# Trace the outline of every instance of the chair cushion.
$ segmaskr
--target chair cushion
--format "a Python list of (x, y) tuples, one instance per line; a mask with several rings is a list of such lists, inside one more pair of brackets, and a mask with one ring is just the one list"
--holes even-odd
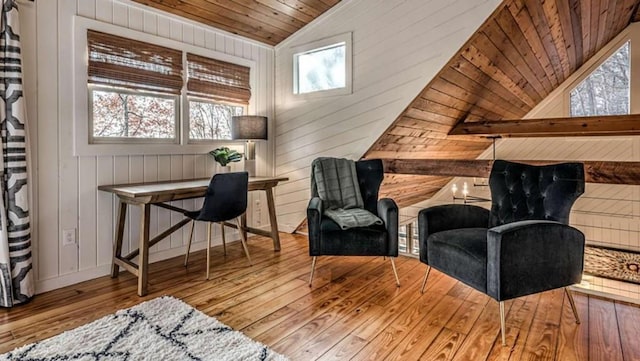
[(429, 266), (430, 265), (443, 272), (482, 292), (486, 293), (487, 283), (487, 228), (463, 228), (459, 229), (443, 231), (429, 235), (427, 239), (428, 257)]
[(388, 248), (388, 235), (383, 225), (379, 225), (367, 227), (360, 227), (343, 230), (333, 221), (324, 217), (321, 222), (321, 240), (320, 245), (321, 249), (310, 250), (311, 256), (322, 255), (336, 255), (359, 256), (390, 256)]

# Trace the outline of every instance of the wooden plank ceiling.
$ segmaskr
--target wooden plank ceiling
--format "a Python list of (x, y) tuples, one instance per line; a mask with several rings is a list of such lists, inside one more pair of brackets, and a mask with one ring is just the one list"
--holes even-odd
[(271, 45), (276, 45), (329, 9), (340, 2), (340, 0), (133, 0), (133, 1), (233, 33)]
[[(363, 158), (410, 159), (475, 159), (492, 143), (486, 139), (468, 136), (447, 136), (454, 126), (466, 122), (520, 119), (540, 102), (631, 22), (640, 19), (637, 0), (505, 0), (438, 74), (411, 103), (369, 150)], [(381, 196), (394, 198), (400, 206), (407, 206), (429, 198), (448, 182), (450, 178), (432, 176), (388, 174), (381, 190)]]

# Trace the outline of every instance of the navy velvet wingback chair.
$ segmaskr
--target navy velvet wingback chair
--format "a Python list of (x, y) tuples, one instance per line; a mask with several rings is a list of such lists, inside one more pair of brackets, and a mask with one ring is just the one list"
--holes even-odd
[(398, 208), (395, 202), (389, 198), (378, 199), (379, 190), (384, 176), (383, 165), (381, 159), (355, 161), (359, 186), (364, 203), (364, 209), (379, 217), (385, 224), (343, 230), (332, 220), (323, 215), (323, 200), (319, 197), (317, 188), (311, 189), (312, 197), (308, 205), (307, 214), (309, 237), (309, 254), (313, 257), (309, 285), (310, 287), (313, 278), (317, 257), (325, 255), (362, 256), (385, 256), (390, 258), (396, 282), (396, 286), (400, 286), (394, 260), (398, 255)]
[(572, 295), (566, 287), (581, 281), (584, 252), (584, 235), (578, 230), (568, 225), (570, 210), (575, 201), (584, 191), (584, 169), (581, 163), (567, 163), (543, 166), (535, 166), (495, 160), (489, 179), (492, 201), (491, 210), (476, 206), (457, 204), (436, 206), (421, 210), (418, 217), (419, 226), (420, 260), (428, 266), (421, 289), (423, 293), (431, 266), (496, 299), (500, 306), (502, 342), (505, 346), (504, 301), (518, 297), (558, 288), (564, 287), (577, 322), (579, 321)]
[[(241, 225), (240, 216), (245, 213), (247, 208), (248, 176), (248, 172), (235, 172), (231, 173), (215, 174), (212, 178), (207, 189), (202, 208), (197, 211), (188, 211), (183, 214), (192, 219), (189, 240), (185, 257), (184, 265), (187, 266), (191, 243), (192, 241), (195, 221), (201, 221), (208, 222), (207, 229), (207, 236), (208, 240), (207, 251), (207, 256), (206, 279), (209, 279), (210, 269), (210, 253), (211, 245), (212, 223), (220, 223), (222, 234), (222, 240), (225, 256), (226, 254), (226, 248), (224, 222), (235, 219), (236, 223), (237, 229), (242, 230)], [(249, 262), (251, 265), (251, 260), (247, 246), (244, 232), (239, 231), (243, 248)]]

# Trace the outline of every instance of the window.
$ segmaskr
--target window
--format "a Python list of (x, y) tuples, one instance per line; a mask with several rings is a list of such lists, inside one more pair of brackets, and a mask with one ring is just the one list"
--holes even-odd
[(176, 124), (178, 104), (176, 102), (176, 97), (138, 92), (132, 92), (123, 89), (109, 88), (94, 88), (90, 90), (91, 98), (92, 136), (95, 142), (105, 138), (142, 139), (176, 139)]
[(189, 99), (189, 140), (231, 139), (231, 127), (230, 122), (232, 116), (243, 115), (245, 107), (240, 105), (229, 104), (195, 99)]
[(329, 94), (345, 94), (351, 92), (351, 34), (348, 33), (295, 48), (293, 58), (294, 75), (293, 88), (294, 94), (302, 95), (314, 93)]
[(598, 67), (577, 86), (570, 93), (570, 108), (571, 116), (621, 115), (630, 113), (630, 43), (627, 42)]
[(189, 97), (189, 141), (197, 141), (217, 139), (231, 139), (230, 122), (232, 116), (244, 114), (251, 95), (249, 82), (250, 72), (248, 67), (187, 53), (187, 60), (188, 78), (187, 89)]
[(94, 143), (119, 141), (152, 140), (170, 142), (178, 142), (179, 96), (182, 86), (182, 53), (175, 50), (88, 29), (87, 36), (89, 58), (88, 71), (90, 118), (90, 142)]
[[(250, 67), (201, 56), (157, 45), (87, 29), (87, 43), (89, 59), (87, 71), (89, 116), (89, 143), (158, 143), (203, 142), (220, 139), (231, 139), (230, 122), (232, 116), (245, 114), (251, 97), (250, 80)], [(181, 129), (186, 130), (184, 135), (179, 134)]]

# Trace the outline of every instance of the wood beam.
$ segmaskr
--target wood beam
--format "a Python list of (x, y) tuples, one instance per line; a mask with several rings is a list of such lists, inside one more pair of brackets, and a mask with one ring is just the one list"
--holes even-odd
[[(438, 159), (383, 159), (385, 173), (424, 175), (455, 177), (488, 177), (493, 164), (493, 160), (460, 160)], [(638, 185), (640, 185), (640, 162), (591, 161), (584, 161), (585, 181), (591, 183)], [(535, 165), (544, 165), (561, 163), (563, 161), (524, 160), (516, 162)]]
[(633, 114), (629, 115), (600, 116), (588, 117), (573, 117), (538, 119), (528, 119), (472, 122), (458, 124), (450, 131), (448, 135), (468, 135), (481, 136), (500, 135), (504, 137), (549, 137), (572, 136), (607, 136), (636, 135), (640, 134), (640, 114)]

